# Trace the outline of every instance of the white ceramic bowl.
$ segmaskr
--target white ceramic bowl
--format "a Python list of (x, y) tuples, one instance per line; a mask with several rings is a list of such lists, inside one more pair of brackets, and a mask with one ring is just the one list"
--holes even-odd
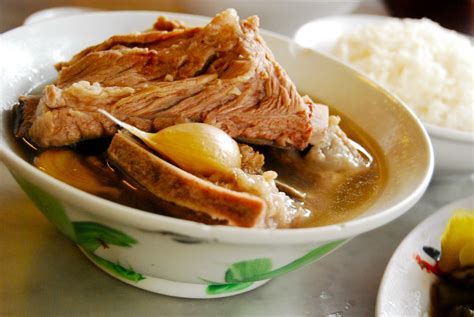
[[(432, 141), (435, 155), (435, 178), (455, 174), (465, 174), (474, 173), (474, 133), (446, 128), (423, 122), (424, 125), (427, 130)], [(327, 54), (331, 53), (339, 37), (350, 32), (359, 27), (381, 23), (393, 18), (381, 16), (365, 15), (345, 15), (322, 18), (311, 22), (304, 25), (295, 33), (294, 40), (299, 44), (305, 47), (310, 47)]]
[(432, 149), (426, 133), (418, 120), (400, 101), (358, 73), (330, 58), (299, 46), (284, 37), (267, 32), (263, 33), (277, 60), (281, 62), (300, 89), (326, 102), (351, 119), (379, 144), (384, 153), (388, 171), (384, 189), (369, 208), (360, 216), (347, 222), (316, 228), (275, 230), (212, 226), (167, 217), (123, 206), (83, 192), (47, 175), (24, 160), (10, 130), (9, 111), (20, 95), (43, 83), (53, 80), (56, 75), (53, 65), (57, 62), (67, 60), (75, 53), (114, 34), (121, 34), (147, 29), (160, 13), (197, 25), (205, 23), (208, 19), (193, 16), (152, 12), (110, 12), (71, 16), (19, 28), (0, 35), (0, 94), (1, 120), (0, 157), (24, 190), (53, 224), (80, 247), (87, 256), (103, 270), (123, 281), (137, 287), (168, 295), (198, 298), (212, 298), (237, 294), (257, 287), (273, 277), (289, 272), (326, 254), (352, 237), (387, 223), (404, 213), (421, 197), (429, 182), (433, 167)]
[(70, 16), (94, 11), (98, 11), (99, 10), (94, 8), (88, 7), (82, 7), (69, 6), (65, 7), (53, 7), (38, 11), (30, 15), (24, 20), (23, 24), (26, 25), (41, 22), (46, 20), (55, 18), (60, 17)]
[(320, 17), (331, 15), (348, 13), (355, 9), (363, 0), (346, 0), (342, 1), (326, 0), (230, 0), (177, 0), (177, 5), (183, 10), (189, 13), (208, 16), (212, 16), (219, 12), (228, 8), (235, 8), (243, 18), (253, 15), (258, 15), (261, 20), (261, 24), (263, 28), (286, 35), (292, 36), (298, 27), (311, 20)]

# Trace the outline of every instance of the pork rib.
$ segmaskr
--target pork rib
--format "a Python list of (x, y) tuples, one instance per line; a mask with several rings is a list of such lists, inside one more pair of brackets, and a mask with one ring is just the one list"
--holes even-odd
[[(27, 130), (27, 136), (40, 146), (57, 146), (69, 144), (88, 138), (110, 135), (115, 129), (97, 129), (98, 125), (86, 125), (75, 129), (76, 133), (42, 133), (42, 129), (51, 130), (51, 126), (57, 126), (53, 120), (65, 125), (64, 130), (72, 130), (68, 125), (76, 126), (81, 122), (93, 120), (108, 127), (112, 125), (99, 116), (91, 114), (95, 107), (105, 107), (121, 119), (144, 126), (153, 131), (181, 122), (205, 122), (219, 127), (235, 138), (265, 140), (278, 146), (304, 149), (310, 141), (313, 130), (315, 104), (308, 97), (301, 97), (295, 86), (273, 56), (258, 32), (258, 17), (253, 17), (240, 21), (235, 11), (231, 8), (219, 14), (205, 27), (186, 28), (179, 24), (168, 24), (164, 19), (159, 19), (153, 30), (137, 34), (115, 36), (98, 45), (86, 49), (75, 56), (69, 62), (58, 65), (59, 77), (55, 84), (58, 90), (65, 90), (78, 81), (86, 81), (103, 89), (133, 89), (132, 93), (112, 102), (97, 101), (95, 106), (77, 106), (82, 102), (65, 102), (62, 108), (49, 108), (45, 111), (37, 111), (31, 128)], [(152, 87), (166, 83), (170, 94), (159, 93)], [(183, 85), (183, 80), (187, 80), (185, 92), (172, 86)], [(95, 126), (94, 132), (88, 131), (89, 126)], [(45, 104), (40, 102), (39, 108)], [(193, 80), (199, 83), (191, 84)]]
[(265, 215), (266, 205), (263, 199), (256, 196), (241, 192), (234, 191), (214, 184), (186, 172), (163, 160), (151, 152), (128, 134), (119, 132), (115, 135), (108, 150), (108, 156), (111, 162), (127, 175), (143, 186), (155, 195), (169, 202), (206, 214), (214, 219), (225, 221), (230, 225), (246, 227), (253, 227), (261, 223), (262, 219)]

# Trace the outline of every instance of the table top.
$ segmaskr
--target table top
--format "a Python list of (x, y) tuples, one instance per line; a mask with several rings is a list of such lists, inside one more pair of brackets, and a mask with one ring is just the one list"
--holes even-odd
[[(254, 291), (233, 297), (208, 300), (181, 299), (155, 294), (129, 286), (105, 274), (84, 257), (74, 245), (57, 231), (42, 215), (16, 184), (4, 165), (0, 164), (0, 316), (188, 316), (330, 316), (334, 317), (351, 316), (370, 316), (374, 313), (377, 291), (385, 268), (393, 252), (406, 234), (425, 218), (447, 203), (474, 194), (474, 178), (468, 176), (449, 178), (431, 184), (422, 199), (404, 215), (387, 225), (357, 237), (329, 256), (296, 271), (275, 279)], [(30, 2), (25, 0), (13, 1), (7, 0), (2, 4), (17, 17), (10, 17), (6, 24), (0, 24), (0, 32), (20, 24), (29, 11), (14, 4)], [(374, 1), (370, 1), (364, 7), (357, 9), (359, 13), (383, 13)], [(4, 17), (8, 13), (3, 10), (0, 16)]]

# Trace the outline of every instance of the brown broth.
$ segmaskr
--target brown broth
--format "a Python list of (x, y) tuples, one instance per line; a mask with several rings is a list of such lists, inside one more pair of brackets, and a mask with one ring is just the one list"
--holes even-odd
[[(265, 168), (276, 170), (279, 175), (279, 180), (307, 194), (302, 204), (311, 211), (311, 216), (298, 223), (297, 227), (311, 227), (320, 226), (342, 222), (356, 217), (371, 204), (384, 187), (386, 168), (382, 152), (375, 141), (369, 138), (362, 130), (347, 119), (342, 117), (341, 126), (348, 136), (366, 149), (373, 157), (373, 162), (370, 168), (363, 172), (355, 175), (340, 175), (341, 179), (336, 186), (325, 181), (323, 174), (308, 173), (308, 170), (282, 164), (275, 160), (267, 153)], [(162, 200), (156, 197), (108, 165), (105, 153), (111, 138), (94, 140), (81, 142), (75, 146), (64, 148), (77, 154), (77, 160), (84, 167), (96, 175), (98, 181), (105, 186), (117, 189), (118, 194), (112, 195), (106, 192), (95, 192), (91, 190), (85, 190), (90, 193), (121, 204), (155, 213), (167, 214), (166, 210), (172, 208), (175, 214), (187, 214), (185, 210), (180, 213), (180, 207)], [(42, 152), (24, 140), (18, 140), (18, 154), (35, 166), (36, 159)], [(67, 183), (74, 186), (74, 182), (70, 181), (67, 178), (51, 175)], [(195, 219), (207, 223), (216, 223), (209, 219), (199, 217)], [(194, 220), (192, 216), (186, 219)]]
[(278, 179), (300, 191), (307, 194), (303, 202), (305, 207), (311, 211), (311, 215), (300, 223), (297, 227), (314, 227), (328, 225), (347, 221), (359, 215), (370, 206), (383, 189), (387, 173), (387, 169), (383, 154), (377, 143), (373, 140), (360, 128), (345, 117), (338, 114), (342, 119), (340, 125), (349, 138), (361, 145), (373, 158), (371, 166), (364, 171), (353, 175), (346, 173), (337, 174), (338, 180), (335, 184), (326, 180), (330, 177), (335, 177), (333, 173), (313, 172), (315, 166), (295, 168), (290, 168), (285, 164), (266, 156), (266, 168), (272, 169), (278, 172)]

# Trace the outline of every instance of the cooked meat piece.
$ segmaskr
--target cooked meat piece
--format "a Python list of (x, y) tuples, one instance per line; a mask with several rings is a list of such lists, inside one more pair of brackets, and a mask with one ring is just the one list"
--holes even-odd
[(356, 174), (362, 171), (366, 171), (371, 162), (369, 157), (364, 157), (359, 151), (356, 143), (349, 139), (339, 126), (340, 118), (336, 116), (330, 116), (328, 128), (320, 133), (319, 137), (315, 139), (315, 143), (309, 148), (307, 152), (299, 152), (292, 150), (271, 149), (274, 157), (283, 164), (289, 164), (305, 173), (309, 172), (307, 166), (314, 167), (312, 172), (315, 174), (321, 173), (336, 174), (342, 173), (345, 177), (349, 174)]
[(15, 108), (15, 112), (14, 133), (16, 137), (26, 137), (28, 132), (35, 118), (36, 109), (41, 97), (42, 96), (36, 95), (31, 95), (27, 96), (21, 96), (18, 103)]
[[(79, 82), (63, 90), (53, 85), (46, 86), (36, 110), (35, 116), (28, 131), (27, 135), (33, 142), (42, 147), (60, 146), (75, 143), (84, 139), (91, 139), (111, 135), (116, 132), (116, 128), (115, 124), (108, 120), (99, 113), (95, 111), (98, 107), (108, 109), (118, 100), (133, 93), (134, 89), (123, 87), (111, 87), (103, 88), (98, 85), (91, 85), (86, 82)], [(19, 131), (25, 131), (29, 123), (25, 120)]]
[(171, 46), (177, 44), (182, 40), (192, 38), (195, 34), (200, 32), (200, 28), (187, 28), (183, 30), (179, 29), (171, 32), (163, 31), (153, 31), (140, 33), (136, 33), (124, 35), (116, 35), (97, 45), (85, 49), (77, 54), (69, 61), (56, 64), (56, 70), (61, 71), (66, 67), (73, 67), (86, 56), (91, 53), (110, 50), (114, 48), (125, 48), (123, 47), (139, 48), (148, 47), (151, 43), (160, 42), (165, 42)]
[[(57, 88), (65, 88), (80, 80), (99, 83), (106, 89), (112, 86), (130, 87), (135, 93), (127, 99), (117, 102), (117, 114), (120, 107), (127, 116), (144, 120), (153, 119), (153, 129), (158, 130), (177, 123), (192, 121), (209, 123), (222, 129), (233, 137), (251, 140), (265, 140), (278, 146), (304, 149), (308, 144), (313, 131), (313, 114), (315, 106), (308, 97), (301, 97), (287, 75), (274, 59), (272, 54), (258, 33), (258, 17), (251, 17), (240, 22), (234, 10), (229, 9), (216, 16), (207, 26), (199, 28), (174, 28), (170, 31), (155, 31), (113, 37), (100, 44), (82, 51), (69, 62), (59, 65), (60, 73), (56, 84)], [(159, 82), (168, 81), (171, 86), (183, 79), (197, 78), (199, 74), (213, 74), (219, 78), (188, 90), (192, 95), (167, 96), (157, 93), (155, 89), (141, 89), (147, 85), (155, 86)], [(29, 133), (30, 137), (40, 144), (61, 144), (59, 138), (55, 136), (55, 142), (40, 139), (47, 135), (37, 135), (35, 130)], [(72, 142), (66, 135), (63, 144)], [(85, 132), (84, 137), (97, 134)], [(75, 124), (76, 118), (71, 118), (71, 124)], [(80, 112), (85, 110), (73, 109)]]
[[(193, 210), (167, 201), (159, 198), (156, 196), (150, 193), (149, 197), (147, 197), (153, 205), (153, 209), (158, 209), (160, 214), (164, 214), (173, 217), (177, 218), (191, 221), (198, 222), (210, 225), (228, 225), (228, 221), (225, 219), (218, 219), (212, 218), (209, 214), (198, 212)], [(137, 205), (135, 202), (135, 206)]]
[(182, 80), (170, 82), (150, 82), (140, 86), (141, 90), (134, 94), (117, 102), (114, 106), (112, 112), (120, 115), (137, 117), (151, 120), (178, 103), (187, 98), (192, 99), (205, 88), (207, 84), (215, 79), (217, 75), (203, 75)]
[(265, 202), (259, 197), (245, 193), (233, 191), (216, 185), (186, 172), (163, 160), (151, 152), (130, 135), (123, 133), (116, 133), (108, 150), (108, 156), (111, 163), (155, 195), (169, 202), (206, 214), (215, 219), (227, 221), (229, 225), (252, 227), (260, 223), (265, 214), (266, 206)]
[(181, 100), (191, 97), (203, 89), (207, 83), (215, 79), (217, 75), (203, 75), (179, 81), (171, 82), (151, 82), (136, 89), (125, 87), (102, 87), (98, 84), (91, 85), (84, 81), (76, 83), (66, 88), (61, 89), (53, 85), (49, 85), (45, 87), (41, 101), (35, 112), (34, 118), (31, 118), (31, 106), (26, 110), (30, 116), (22, 122), (17, 136), (28, 136), (33, 142), (42, 147), (57, 146), (72, 144), (85, 139), (109, 136), (116, 132), (116, 125), (95, 111), (99, 108), (103, 108), (125, 121), (143, 130), (152, 131), (152, 120), (159, 112), (167, 109)]
[(67, 88), (61, 89), (53, 85), (48, 85), (44, 88), (42, 97), (36, 111), (36, 116), (41, 116), (46, 112), (58, 108), (71, 108), (80, 111), (94, 111), (98, 108), (108, 109), (118, 101), (123, 98), (129, 96), (135, 92), (134, 88), (124, 87), (102, 87), (97, 83), (92, 85), (88, 82), (83, 81), (75, 83)]
[(364, 158), (352, 142), (342, 130), (339, 125), (340, 118), (336, 116), (329, 116), (329, 126), (324, 132), (322, 137), (313, 146), (310, 151), (306, 154), (305, 159), (307, 162), (311, 161), (318, 162), (317, 166), (323, 167), (328, 170), (342, 171), (347, 170), (355, 170), (359, 168), (365, 169), (368, 165), (367, 158)]
[(161, 16), (157, 19), (157, 20), (153, 26), (154, 31), (155, 30), (162, 31), (172, 31), (176, 29), (185, 29), (186, 25), (180, 21), (176, 20), (170, 20), (165, 17)]
[(235, 190), (244, 191), (256, 195), (261, 198), (266, 202), (267, 208), (262, 227), (271, 228), (286, 228), (293, 227), (293, 223), (301, 220), (308, 215), (307, 211), (302, 204), (297, 203), (283, 192), (279, 191), (274, 180), (277, 178), (277, 173), (273, 171), (267, 171), (260, 175), (251, 175), (246, 173), (241, 170), (236, 170), (234, 173), (234, 186)]
[(261, 223), (256, 227), (267, 228), (292, 228), (294, 223), (300, 221), (308, 216), (308, 211), (305, 209), (303, 204), (297, 202), (291, 198), (284, 192), (280, 191), (276, 183), (277, 173), (273, 171), (266, 171), (260, 174), (250, 174), (240, 169), (234, 169), (233, 174), (224, 178), (220, 175), (213, 175), (207, 178), (207, 179), (216, 184), (223, 187), (240, 192), (243, 192), (258, 196), (264, 200), (267, 206), (266, 211)]
[[(317, 143), (310, 148), (308, 152), (298, 152), (294, 150), (271, 149), (272, 159), (267, 167), (279, 170), (281, 174), (280, 180), (286, 181), (290, 185), (294, 184), (296, 178), (300, 185), (299, 189), (309, 194), (306, 199), (316, 199), (321, 210), (331, 210), (332, 206), (328, 205), (336, 195), (341, 194), (341, 189), (349, 182), (368, 177), (373, 170), (369, 168), (372, 162), (370, 158), (362, 156), (357, 149), (357, 144), (347, 138), (347, 137), (338, 125), (340, 119), (335, 116), (330, 116), (329, 121), (329, 126)], [(292, 171), (289, 175), (284, 167), (288, 165), (292, 166)], [(315, 187), (319, 189), (317, 191), (311, 190)], [(358, 186), (356, 182), (353, 186)], [(327, 197), (334, 197), (330, 199)]]
[(251, 174), (261, 174), (264, 163), (264, 156), (257, 151), (255, 151), (252, 147), (245, 144), (239, 144), (239, 148), (242, 156), (241, 161), (241, 167), (244, 172)]
[(322, 139), (326, 138), (326, 132), (328, 128), (329, 122), (329, 110), (327, 106), (322, 104), (315, 104), (312, 120), (313, 132), (311, 137), (310, 144), (314, 145), (320, 143)]
[[(116, 42), (106, 43), (115, 38), (114, 37), (99, 46), (107, 49), (103, 50), (94, 50), (83, 56), (75, 62), (62, 65), (56, 84), (63, 87), (77, 81), (83, 80), (100, 83), (107, 86), (115, 85), (126, 86), (132, 86), (149, 80), (164, 80), (166, 76), (170, 76), (174, 79), (183, 79), (203, 74), (211, 59), (213, 59), (215, 50), (204, 44), (200, 47), (195, 47), (196, 41), (204, 41), (195, 36), (194, 28), (169, 32), (142, 33), (132, 36), (138, 40), (127, 43)], [(138, 45), (144, 34), (148, 36), (143, 40), (152, 39), (157, 43), (146, 43), (146, 47), (142, 48), (134, 46), (130, 47), (125, 45)]]
[[(311, 206), (312, 217), (317, 217), (330, 210), (337, 210), (336, 214), (340, 216), (347, 211), (343, 209), (334, 209), (341, 200), (349, 200), (353, 199), (354, 192), (361, 190), (374, 175), (375, 167), (369, 156), (363, 156), (358, 150), (358, 145), (347, 137), (338, 125), (340, 118), (330, 115), (328, 127), (313, 146), (302, 152), (291, 149), (265, 148), (269, 151), (265, 168), (280, 171), (278, 180), (286, 185), (294, 186), (300, 191), (306, 194), (304, 201), (310, 203), (306, 206)], [(292, 225), (297, 227), (304, 223), (304, 217), (296, 217)], [(291, 195), (291, 191), (286, 191), (284, 187), (278, 187)]]
[(69, 67), (63, 67), (55, 84), (59, 87), (66, 87), (78, 81), (87, 81), (93, 83), (99, 83), (105, 86), (118, 86), (133, 87), (147, 81), (157, 79), (157, 75), (162, 77), (166, 74), (146, 71), (150, 66), (150, 62), (157, 56), (157, 52), (146, 48), (120, 48), (120, 49), (92, 52), (85, 56), (76, 63)]
[[(93, 112), (78, 111), (71, 108), (60, 108), (54, 111), (48, 111), (35, 120), (29, 131), (29, 135), (32, 141), (41, 147), (45, 148), (75, 143), (81, 140), (86, 139), (98, 138), (107, 135), (111, 135), (116, 132), (116, 128), (114, 124), (104, 120), (101, 114)], [(71, 143), (65, 143), (64, 140), (67, 140)]]
[[(227, 224), (227, 222), (213, 219), (208, 215), (168, 202), (157, 197), (136, 183), (129, 179), (124, 180), (121, 174), (116, 173), (101, 159), (96, 156), (90, 156), (82, 157), (70, 150), (59, 149), (45, 151), (40, 156), (35, 159), (35, 165), (41, 168), (51, 175), (67, 183), (90, 193), (133, 207), (183, 219), (209, 224)], [(71, 172), (71, 168), (78, 169)], [(63, 157), (62, 161), (59, 157)], [(71, 167), (71, 159), (73, 163)]]

